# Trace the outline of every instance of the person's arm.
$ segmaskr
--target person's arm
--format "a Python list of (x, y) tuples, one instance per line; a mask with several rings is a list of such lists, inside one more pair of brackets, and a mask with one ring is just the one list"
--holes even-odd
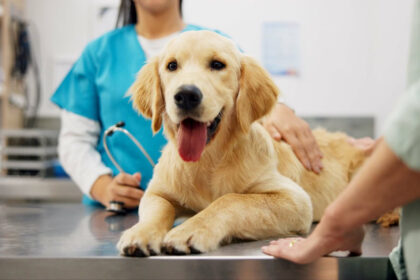
[(263, 125), (273, 138), (277, 141), (283, 140), (289, 144), (299, 160), (305, 168), (318, 174), (322, 170), (323, 166), (321, 161), (322, 157), (322, 154), (309, 126), (306, 122), (297, 116), (293, 110), (283, 103), (279, 102), (268, 116), (263, 119)]
[(130, 208), (138, 206), (143, 193), (138, 187), (141, 179), (139, 172), (133, 175), (121, 174), (113, 178), (111, 169), (105, 166), (102, 161), (100, 155), (95, 148), (97, 144), (100, 133), (100, 126), (98, 122), (70, 112), (62, 110), (61, 115), (61, 128), (59, 138), (58, 152), (60, 161), (63, 167), (73, 180), (79, 187), (83, 193), (107, 206), (111, 200), (115, 200), (124, 202), (126, 207)]
[(377, 148), (345, 190), (327, 209), (319, 224), (311, 235), (306, 239), (300, 238), (296, 239), (292, 238), (283, 239), (273, 242), (268, 246), (262, 248), (263, 252), (273, 256), (287, 259), (299, 263), (309, 263), (326, 254), (339, 250), (347, 250), (359, 254), (363, 237), (361, 226), (387, 211), (408, 203), (420, 197), (420, 172), (408, 168), (394, 153), (385, 141), (381, 141)]
[[(327, 220), (331, 221), (336, 220), (344, 230), (361, 225), (380, 216), (382, 214), (399, 206), (404, 205), (416, 199), (420, 198), (420, 172), (413, 170), (406, 166), (404, 162), (396, 156), (385, 140), (381, 142), (374, 152), (371, 159), (368, 160), (343, 193), (327, 210)], [(347, 219), (342, 219), (346, 213), (351, 213)], [(364, 199), (356, 199), (362, 197)]]
[(384, 140), (380, 142), (373, 153), (347, 188), (338, 198), (335, 202), (330, 205), (320, 223), (307, 239), (284, 239), (273, 242), (268, 246), (262, 248), (264, 252), (271, 255), (288, 259), (300, 263), (307, 263), (335, 250), (348, 250), (359, 253), (363, 236), (361, 229), (362, 224), (390, 209), (406, 204), (420, 197), (420, 59), (420, 1), (416, 1), (415, 12), (413, 18), (412, 43), (409, 69), (408, 92), (404, 94), (402, 99), (388, 120)]

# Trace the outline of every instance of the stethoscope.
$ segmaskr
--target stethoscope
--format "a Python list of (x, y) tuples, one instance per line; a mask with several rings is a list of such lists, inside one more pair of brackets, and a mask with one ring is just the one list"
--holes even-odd
[[(147, 152), (139, 142), (128, 130), (124, 129), (125, 124), (122, 120), (114, 125), (110, 126), (105, 132), (102, 137), (103, 145), (107, 154), (114, 166), (118, 169), (120, 173), (125, 173), (121, 166), (117, 163), (115, 159), (112, 155), (108, 147), (106, 139), (109, 136), (113, 136), (114, 132), (118, 131), (122, 132), (129, 137), (132, 141), (139, 149), (147, 159), (153, 168), (155, 164), (153, 160)], [(124, 203), (119, 201), (114, 201), (110, 201), (109, 207), (105, 210), (118, 214), (124, 214), (127, 212), (124, 208)]]

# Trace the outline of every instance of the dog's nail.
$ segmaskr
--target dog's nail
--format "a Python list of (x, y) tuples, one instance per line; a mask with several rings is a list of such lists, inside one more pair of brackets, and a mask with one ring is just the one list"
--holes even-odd
[(170, 255), (171, 255), (174, 249), (172, 246), (169, 246), (167, 245), (163, 247), (161, 251), (165, 254)]
[(127, 255), (129, 255), (128, 251), (128, 247), (126, 247), (123, 249), (123, 253), (122, 254), (126, 256)]
[(166, 246), (165, 248), (163, 245), (160, 249), (161, 254), (166, 254), (167, 252)]
[(158, 254), (149, 246), (151, 245), (147, 245), (147, 248), (149, 252), (150, 256), (155, 256)]
[(133, 246), (128, 246), (124, 248), (123, 251), (123, 252), (125, 256), (129, 256), (133, 254), (135, 250), (135, 247)]
[(152, 249), (149, 250), (150, 256), (157, 256), (158, 254)]
[(198, 250), (194, 247), (191, 246), (190, 249), (190, 253), (193, 254), (201, 254), (202, 252)]
[(129, 246), (125, 248), (124, 249), (124, 255), (130, 257), (145, 257), (147, 256), (141, 249), (136, 246)]
[(147, 257), (147, 256), (140, 248), (136, 248), (136, 249), (133, 254), (132, 256), (137, 257)]
[(166, 248), (164, 251), (166, 255), (186, 255), (186, 253), (182, 251), (180, 251), (174, 248)]
[(171, 254), (176, 255), (186, 255), (186, 252), (178, 250), (174, 248), (171, 253)]

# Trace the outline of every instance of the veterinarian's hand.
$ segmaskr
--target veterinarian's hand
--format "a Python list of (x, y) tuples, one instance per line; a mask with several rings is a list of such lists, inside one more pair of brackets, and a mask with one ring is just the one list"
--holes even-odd
[(319, 224), (311, 235), (307, 238), (286, 238), (273, 241), (267, 246), (262, 247), (262, 251), (266, 254), (279, 258), (283, 258), (297, 263), (304, 264), (312, 262), (319, 258), (335, 251), (349, 251), (351, 255), (361, 255), (361, 246), (364, 236), (364, 232), (362, 228), (357, 228), (347, 232), (339, 233), (336, 232), (332, 229)]
[(125, 208), (134, 208), (138, 206), (142, 197), (144, 192), (139, 188), (141, 177), (140, 173), (136, 173), (131, 175), (125, 173), (121, 173), (114, 177), (114, 178), (109, 175), (104, 175), (99, 177), (93, 185), (91, 190), (91, 194), (94, 199), (98, 201), (102, 204), (107, 207), (109, 206), (109, 202), (113, 200), (123, 202)]
[(319, 174), (323, 167), (321, 160), (323, 156), (309, 126), (306, 122), (295, 115), (294, 111), (284, 104), (278, 103), (270, 115), (263, 119), (263, 125), (275, 140), (279, 141), (283, 140), (290, 145), (300, 162), (304, 165), (307, 170), (312, 171)]
[(374, 150), (378, 144), (379, 144), (382, 139), (382, 137), (375, 140), (369, 137), (360, 138), (356, 139), (351, 137), (349, 137), (348, 140), (349, 143), (359, 149), (363, 151), (367, 156), (371, 155)]

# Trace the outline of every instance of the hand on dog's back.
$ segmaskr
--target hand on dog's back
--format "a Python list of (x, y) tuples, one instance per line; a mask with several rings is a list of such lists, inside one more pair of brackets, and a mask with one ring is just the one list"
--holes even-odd
[(308, 124), (303, 120), (296, 116), (293, 110), (283, 104), (277, 104), (271, 113), (263, 121), (263, 125), (270, 134), (277, 142), (282, 140), (289, 144), (298, 159), (308, 171), (312, 171), (317, 174), (319, 174), (323, 167), (321, 160), (323, 156), (314, 136)]

